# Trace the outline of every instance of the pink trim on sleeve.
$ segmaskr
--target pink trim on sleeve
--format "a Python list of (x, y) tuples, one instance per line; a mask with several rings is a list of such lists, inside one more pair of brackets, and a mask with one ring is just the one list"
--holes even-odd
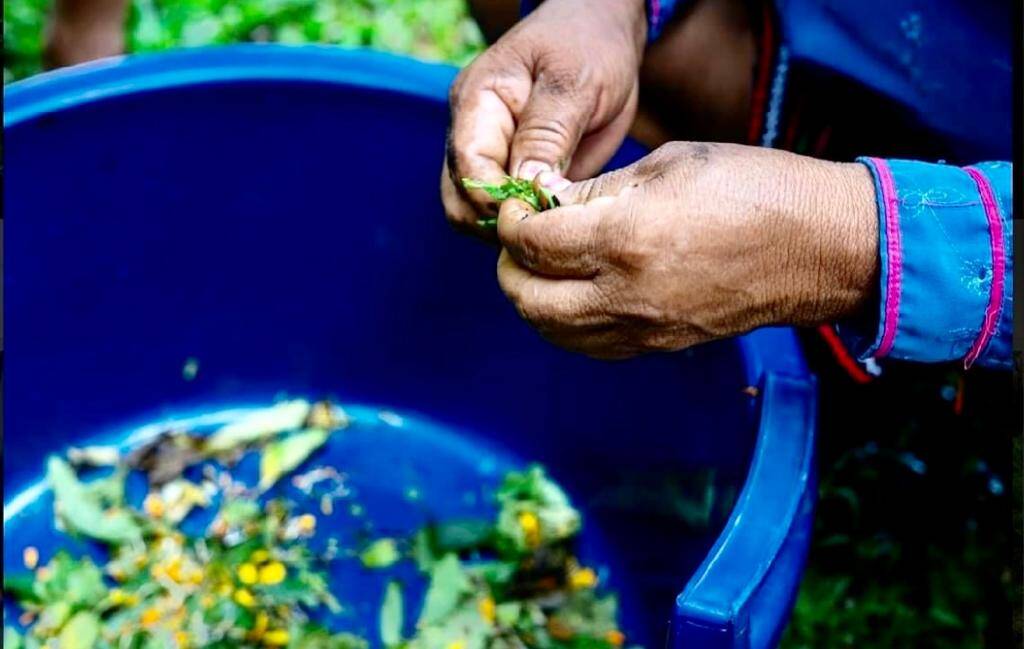
[(964, 368), (968, 368), (974, 363), (998, 328), (1005, 282), (1005, 267), (1006, 255), (1003, 231), (1003, 225), (999, 207), (990, 183), (981, 171), (973, 167), (963, 168), (976, 183), (988, 223), (992, 253), (992, 273), (989, 302), (985, 312), (982, 328), (964, 360)]
[(893, 177), (887, 161), (879, 158), (869, 158), (875, 168), (878, 177), (883, 199), (886, 240), (887, 266), (886, 295), (884, 326), (881, 340), (874, 357), (881, 358), (889, 354), (893, 346), (898, 326), (902, 281), (902, 255), (901, 234), (899, 224), (899, 210), (898, 197)]

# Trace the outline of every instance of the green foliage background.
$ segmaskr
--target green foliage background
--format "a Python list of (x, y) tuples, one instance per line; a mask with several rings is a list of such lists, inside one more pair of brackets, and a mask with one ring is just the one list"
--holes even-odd
[[(1020, 630), (1019, 576), (1011, 570), (1010, 549), (1020, 536), (1020, 502), (1009, 496), (1020, 492), (1020, 453), (1009, 412), (1013, 394), (1009, 375), (975, 375), (967, 384), (967, 408), (954, 414), (952, 404), (959, 371), (898, 369), (870, 388), (850, 385), (827, 360), (816, 364), (822, 380), (821, 454), (821, 497), (810, 563), (783, 646), (792, 649), (820, 647), (1009, 647)], [(146, 52), (174, 47), (258, 41), (334, 44), (369, 47), (462, 65), (483, 49), (483, 39), (462, 0), (133, 0), (126, 30), (129, 52)], [(43, 35), (50, 0), (8, 0), (4, 5), (4, 83), (34, 74), (42, 70)]]
[[(260, 41), (291, 43), (323, 43), (374, 48), (463, 65), (483, 48), (483, 38), (468, 13), (464, 0), (131, 0), (131, 10), (126, 26), (128, 50), (132, 52), (156, 51), (173, 47)], [(4, 4), (4, 83), (34, 74), (42, 70), (43, 37), (51, 0), (7, 0)]]

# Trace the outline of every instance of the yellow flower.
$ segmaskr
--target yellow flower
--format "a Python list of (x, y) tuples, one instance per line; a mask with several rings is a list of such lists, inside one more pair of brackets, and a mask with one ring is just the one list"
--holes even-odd
[(272, 646), (284, 646), (288, 644), (290, 639), (288, 631), (283, 629), (268, 630), (263, 636), (263, 643)]
[(539, 545), (540, 541), (540, 527), (538, 517), (532, 512), (525, 511), (520, 513), (518, 517), (518, 522), (525, 535), (527, 545), (531, 547), (535, 547)]
[(244, 584), (249, 585), (255, 584), (258, 578), (258, 572), (256, 566), (252, 563), (243, 563), (238, 569), (237, 574), (239, 581)]
[(234, 592), (234, 600), (240, 605), (248, 608), (255, 605), (255, 599), (250, 591), (244, 588), (241, 588)]
[(110, 591), (109, 595), (111, 604), (117, 606), (124, 604), (128, 601), (128, 597), (121, 588), (115, 588)]
[(316, 523), (316, 517), (312, 514), (307, 513), (299, 516), (297, 521), (299, 532), (304, 535), (310, 535), (315, 531)]
[(187, 632), (183, 631), (177, 631), (174, 636), (176, 644), (179, 649), (185, 649), (189, 644), (189, 636)]
[(233, 589), (231, 585), (227, 583), (224, 583), (219, 586), (218, 590), (218, 594), (225, 597), (231, 595)]
[(25, 567), (30, 570), (34, 570), (38, 564), (39, 558), (39, 553), (37, 549), (31, 545), (23, 549), (23, 560)]
[(144, 611), (140, 617), (140, 623), (144, 626), (150, 626), (156, 623), (161, 618), (160, 611), (154, 607), (150, 607)]
[(260, 568), (259, 573), (259, 580), (261, 584), (268, 585), (273, 585), (281, 583), (285, 579), (287, 571), (285, 567), (281, 562), (274, 561)]
[(166, 572), (168, 577), (176, 583), (181, 583), (183, 579), (181, 567), (182, 567), (182, 562), (180, 557), (176, 557), (167, 565)]
[(465, 649), (465, 642), (462, 640), (457, 640), (449, 643), (446, 647), (446, 649)]
[(162, 518), (166, 510), (165, 504), (162, 498), (158, 495), (154, 493), (150, 493), (145, 497), (143, 504), (144, 511), (152, 518)]
[(578, 590), (588, 588), (596, 587), (598, 579), (594, 571), (589, 568), (581, 568), (583, 569), (574, 570), (570, 575), (569, 581), (571, 588)]
[(612, 629), (605, 634), (605, 640), (610, 644), (614, 646), (618, 647), (622, 646), (625, 640), (625, 636), (621, 631)]
[(495, 619), (496, 609), (494, 600), (490, 597), (485, 597), (478, 603), (478, 609), (483, 619), (489, 623), (493, 623)]
[(270, 555), (268, 551), (264, 549), (259, 549), (251, 553), (250, 557), (250, 561), (256, 564), (264, 563), (268, 560)]

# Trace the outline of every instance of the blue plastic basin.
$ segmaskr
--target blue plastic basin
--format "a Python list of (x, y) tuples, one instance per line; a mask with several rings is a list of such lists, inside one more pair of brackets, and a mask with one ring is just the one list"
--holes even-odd
[[(5, 569), (17, 568), (21, 550), (10, 541), (35, 538), (50, 521), (22, 491), (38, 480), (46, 454), (90, 437), (121, 434), (134, 426), (196, 412), (269, 402), (283, 390), (294, 395), (334, 394), (344, 403), (380, 405), (410, 414), (413, 425), (377, 450), (357, 442), (349, 454), (380, 489), (396, 481), (395, 467), (406, 461), (418, 468), (425, 500), (438, 508), (505, 463), (539, 459), (568, 487), (601, 537), (593, 542), (622, 590), (632, 637), (654, 647), (773, 647), (789, 615), (809, 540), (813, 500), (814, 385), (791, 330), (771, 329), (681, 353), (607, 364), (554, 349), (520, 321), (494, 282), (495, 250), (451, 232), (440, 211), (438, 183), (448, 116), (445, 95), (455, 69), (376, 53), (312, 47), (242, 46), (113, 60), (46, 75), (8, 86), (5, 92), (6, 323), (6, 430), (4, 470), (8, 504), (21, 493), (17, 515), (5, 512)], [(735, 505), (702, 531), (640, 501), (624, 504), (606, 496), (639, 472), (654, 480), (711, 470), (718, 495), (736, 489)], [(612, 165), (628, 163), (644, 151), (628, 142)], [(183, 379), (182, 366), (190, 357), (200, 361), (195, 380)]]

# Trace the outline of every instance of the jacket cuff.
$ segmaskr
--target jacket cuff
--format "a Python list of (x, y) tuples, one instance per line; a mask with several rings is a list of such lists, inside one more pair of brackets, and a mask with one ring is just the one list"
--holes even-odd
[(877, 310), (837, 325), (839, 334), (861, 360), (886, 357), (923, 362), (940, 362), (962, 359), (966, 367), (978, 362), (987, 366), (1010, 366), (1009, 333), (1011, 328), (1012, 268), (1010, 214), (1010, 164), (987, 163), (965, 168), (911, 161), (859, 158), (873, 174), (878, 205), (880, 275)]

